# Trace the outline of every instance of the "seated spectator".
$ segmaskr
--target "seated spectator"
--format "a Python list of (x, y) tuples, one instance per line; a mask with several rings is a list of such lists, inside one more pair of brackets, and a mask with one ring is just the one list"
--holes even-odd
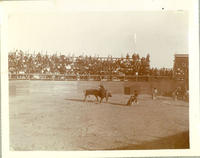
[(16, 74), (20, 73), (27, 74), (31, 73), (56, 74), (54, 73), (61, 74), (74, 74), (78, 73), (81, 75), (85, 74), (92, 75), (107, 75), (117, 75), (121, 76), (122, 75), (128, 76), (137, 74), (141, 76), (141, 75), (146, 76), (144, 75), (157, 76), (167, 76), (172, 77), (173, 73), (171, 69), (169, 70), (164, 68), (160, 69), (154, 68), (156, 69), (150, 69), (149, 64), (149, 56), (140, 58), (138, 54), (134, 54), (131, 59), (129, 54), (126, 58), (113, 58), (108, 56), (107, 58), (100, 57), (82, 56), (76, 57), (61, 55), (59, 56), (55, 54), (53, 55), (44, 55), (40, 53), (29, 54), (25, 54), (22, 50), (17, 50), (8, 54), (8, 60), (9, 66), (8, 68), (10, 73)]

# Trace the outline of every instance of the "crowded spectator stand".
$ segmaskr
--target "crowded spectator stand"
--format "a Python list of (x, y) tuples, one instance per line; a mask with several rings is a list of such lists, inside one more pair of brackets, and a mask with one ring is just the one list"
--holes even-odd
[(129, 80), (134, 81), (144, 81), (166, 79), (172, 79), (173, 75), (173, 70), (171, 69), (163, 68), (159, 69), (155, 68), (150, 68), (150, 56), (148, 53), (146, 57), (140, 57), (139, 54), (134, 53), (131, 57), (128, 53), (126, 56), (127, 57), (115, 58), (111, 56), (104, 57), (80, 56), (76, 57), (68, 55), (56, 54), (50, 55), (48, 53), (44, 54), (39, 53), (25, 53), (21, 50), (16, 50), (9, 53), (8, 58), (9, 79), (14, 79), (35, 80), (39, 79), (40, 80), (92, 80), (121, 81), (125, 81)]

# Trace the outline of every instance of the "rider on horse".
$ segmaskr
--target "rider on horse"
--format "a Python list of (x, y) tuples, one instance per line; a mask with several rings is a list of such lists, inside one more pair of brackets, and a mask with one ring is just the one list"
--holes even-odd
[(100, 95), (103, 96), (105, 96), (106, 92), (106, 90), (102, 84), (99, 86)]

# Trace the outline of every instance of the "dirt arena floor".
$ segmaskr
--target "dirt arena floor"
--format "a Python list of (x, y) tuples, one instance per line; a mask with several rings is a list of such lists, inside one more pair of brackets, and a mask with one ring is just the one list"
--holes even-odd
[(90, 97), (87, 102), (83, 102), (83, 91), (88, 88), (97, 88), (100, 82), (90, 81), (20, 81), (9, 81), (9, 87), (10, 133), (10, 150), (99, 150), (108, 150), (161, 149), (170, 149), (189, 148), (189, 106), (187, 102), (179, 101), (174, 101), (170, 98), (161, 96), (156, 100), (152, 100), (150, 95), (142, 94), (139, 95), (139, 104), (131, 106), (124, 106), (130, 97), (123, 94), (123, 82), (104, 82), (105, 87), (111, 91), (113, 96), (110, 98), (108, 103), (104, 102), (100, 104), (95, 101), (95, 97)]

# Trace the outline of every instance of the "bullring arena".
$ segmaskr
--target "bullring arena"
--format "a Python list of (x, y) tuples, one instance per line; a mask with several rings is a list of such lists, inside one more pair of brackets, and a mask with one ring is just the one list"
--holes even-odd
[[(105, 100), (99, 104), (93, 96), (89, 97), (86, 102), (83, 101), (84, 97), (84, 90), (90, 88), (98, 88), (100, 81), (53, 81), (31, 80), (9, 80), (9, 100), (10, 122), (10, 149), (13, 150), (86, 150), (116, 150), (153, 149), (170, 149), (189, 148), (189, 103), (181, 100), (174, 101), (171, 97), (160, 95), (156, 100), (152, 100), (151, 94), (147, 87), (151, 87), (158, 82), (154, 83), (148, 82), (132, 82), (120, 81), (101, 81), (105, 88), (111, 92), (112, 96), (106, 104)], [(124, 94), (124, 89), (127, 85), (134, 88), (135, 87), (139, 88), (139, 94), (138, 99), (139, 103), (131, 106), (125, 106), (130, 96)], [(162, 82), (159, 86), (162, 88)]]

